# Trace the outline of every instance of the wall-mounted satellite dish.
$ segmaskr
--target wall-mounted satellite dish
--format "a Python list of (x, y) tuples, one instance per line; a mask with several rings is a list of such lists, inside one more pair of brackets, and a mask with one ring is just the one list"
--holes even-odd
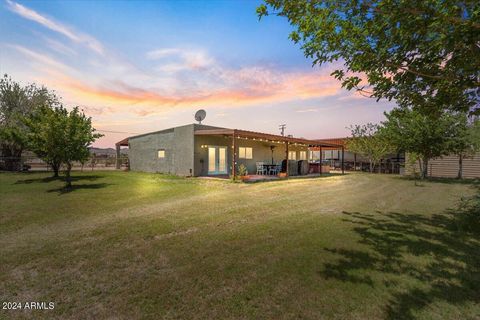
[(202, 109), (198, 110), (195, 114), (195, 120), (199, 122), (200, 125), (201, 123), (205, 118), (206, 116), (206, 111)]

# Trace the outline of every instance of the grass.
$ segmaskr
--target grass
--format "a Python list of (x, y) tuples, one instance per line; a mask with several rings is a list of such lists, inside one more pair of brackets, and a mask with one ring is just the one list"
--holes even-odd
[(0, 174), (0, 301), (55, 301), (55, 310), (0, 311), (0, 318), (63, 318), (222, 319), (478, 319), (480, 313), (480, 238), (478, 234), (456, 230), (455, 208), (461, 197), (474, 195), (478, 190), (478, 184), (441, 181), (422, 182), (417, 188), (412, 181), (393, 176), (360, 174), (253, 184), (232, 183), (228, 181), (177, 178), (164, 175), (116, 172), (75, 173), (74, 189), (65, 193), (62, 181), (49, 178), (47, 174)]

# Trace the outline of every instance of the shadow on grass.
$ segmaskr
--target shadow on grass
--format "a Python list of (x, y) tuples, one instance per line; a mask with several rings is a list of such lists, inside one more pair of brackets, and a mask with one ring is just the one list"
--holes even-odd
[[(345, 221), (352, 223), (354, 232), (360, 236), (359, 243), (365, 246), (365, 250), (326, 248), (328, 252), (338, 255), (336, 262), (325, 264), (321, 275), (326, 278), (334, 278), (342, 281), (373, 286), (384, 286), (391, 296), (386, 306), (386, 319), (414, 319), (416, 311), (429, 310), (430, 303), (445, 302), (453, 305), (476, 304), (480, 303), (480, 230), (471, 225), (480, 225), (480, 188), (479, 194), (468, 201), (444, 213), (431, 216), (416, 214), (402, 214), (393, 212), (370, 214), (355, 212), (343, 212)], [(375, 276), (389, 279), (382, 282), (371, 279)], [(402, 285), (407, 278), (409, 283)]]
[(73, 184), (71, 188), (68, 188), (62, 187), (48, 190), (49, 193), (56, 192), (60, 195), (67, 194), (78, 190), (87, 189), (99, 189), (104, 188), (110, 185), (112, 185), (108, 183), (97, 183), (93, 184), (81, 184), (79, 185)]
[[(60, 177), (56, 177), (50, 176), (50, 177), (19, 180), (14, 183), (17, 184), (22, 184), (43, 183), (48, 183), (54, 181), (65, 181), (65, 177), (61, 176)], [(102, 178), (102, 176), (96, 175), (83, 175), (81, 176), (72, 176), (72, 182), (79, 181), (94, 181), (98, 179)]]
[(426, 183), (433, 182), (431, 183), (453, 184), (471, 185), (476, 186), (480, 186), (480, 179), (465, 179), (449, 178), (431, 177), (424, 179), (423, 180), (418, 178), (416, 179), (410, 176), (395, 176), (394, 179), (405, 180), (411, 181), (414, 182), (416, 181), (420, 184), (424, 182)]

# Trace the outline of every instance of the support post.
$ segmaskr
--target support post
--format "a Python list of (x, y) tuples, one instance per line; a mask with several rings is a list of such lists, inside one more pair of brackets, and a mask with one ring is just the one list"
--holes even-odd
[(322, 157), (323, 159), (322, 152), (322, 146), (320, 146), (319, 149), (319, 174), (321, 175), (323, 174), (322, 163)]
[(120, 152), (120, 145), (118, 144), (116, 144), (116, 169), (120, 169), (121, 165)]
[(234, 130), (232, 138), (232, 177), (234, 181), (236, 178), (236, 144), (236, 140), (235, 136), (236, 130)]
[(342, 146), (342, 157), (341, 164), (342, 170), (342, 174), (344, 174), (344, 146)]
[(356, 171), (356, 157), (357, 157), (356, 153), (354, 153), (354, 171)]
[(290, 176), (289, 175), (289, 147), (288, 141), (286, 141), (286, 159), (285, 157), (286, 161), (286, 177)]

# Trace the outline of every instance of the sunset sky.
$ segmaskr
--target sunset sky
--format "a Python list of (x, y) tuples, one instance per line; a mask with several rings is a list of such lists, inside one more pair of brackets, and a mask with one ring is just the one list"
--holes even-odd
[(0, 71), (23, 83), (34, 82), (57, 91), (66, 107), (80, 105), (93, 120), (95, 127), (106, 135), (94, 145), (101, 147), (113, 147), (114, 143), (127, 136), (192, 123), (195, 111), (201, 108), (207, 111), (206, 124), (279, 134), (278, 124), (287, 124), (286, 133), (299, 137), (320, 138), (346, 136), (348, 125), (382, 121), (384, 111), (393, 108), (393, 103), (379, 102), (342, 89), (339, 82), (329, 75), (335, 66), (312, 67), (311, 61), (305, 58), (299, 46), (292, 43), (288, 38), (291, 28), (285, 19), (273, 16), (258, 21), (255, 11), (260, 1), (151, 1), (147, 2), (105, 1), (0, 1)]

